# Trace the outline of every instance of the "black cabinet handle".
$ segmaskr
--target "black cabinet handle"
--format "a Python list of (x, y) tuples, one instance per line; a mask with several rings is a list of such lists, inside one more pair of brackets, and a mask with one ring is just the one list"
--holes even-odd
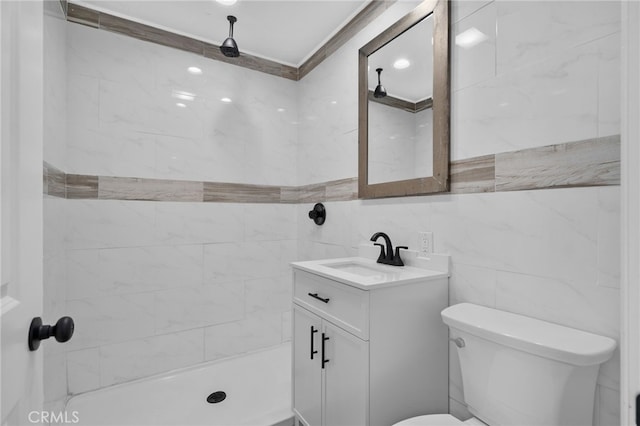
[(323, 298), (319, 296), (318, 297), (318, 293), (308, 293), (308, 295), (312, 297), (325, 303), (328, 303), (330, 299), (328, 298)]
[(329, 362), (331, 360), (326, 359), (325, 356), (325, 341), (329, 340), (329, 337), (326, 337), (324, 332), (323, 334), (322, 332), (322, 343), (321, 347), (322, 351), (322, 359), (321, 366), (323, 370), (325, 368), (325, 364)]
[(314, 358), (314, 354), (317, 354), (318, 350), (314, 350), (314, 334), (318, 332), (319, 331), (313, 327), (315, 326), (311, 326), (310, 343), (310, 359), (313, 360)]

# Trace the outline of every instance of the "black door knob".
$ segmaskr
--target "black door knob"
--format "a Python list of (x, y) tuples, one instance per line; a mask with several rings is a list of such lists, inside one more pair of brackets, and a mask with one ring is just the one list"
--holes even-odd
[(38, 349), (41, 341), (53, 336), (54, 336), (57, 342), (67, 342), (73, 336), (74, 330), (74, 322), (71, 317), (65, 316), (58, 320), (55, 325), (43, 325), (41, 317), (34, 317), (30, 326), (28, 340), (29, 350), (34, 351)]

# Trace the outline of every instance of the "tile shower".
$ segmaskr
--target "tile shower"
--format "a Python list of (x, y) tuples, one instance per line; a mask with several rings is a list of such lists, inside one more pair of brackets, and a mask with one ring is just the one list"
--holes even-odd
[[(311, 203), (325, 199), (325, 182), (341, 181), (352, 189), (357, 170), (357, 49), (411, 8), (399, 2), (298, 82), (224, 64), (185, 52), (62, 21), (52, 13), (46, 18), (48, 73), (44, 82), (52, 102), (45, 108), (49, 133), (45, 146), (45, 161), (70, 175), (236, 183), (287, 188), (295, 192), (294, 202), (200, 202), (176, 200), (186, 191), (164, 185), (159, 192), (165, 201), (134, 201), (123, 197), (142, 198), (135, 186), (109, 181), (118, 198), (109, 200), (109, 191), (84, 200), (45, 196), (46, 316), (72, 315), (76, 320), (77, 334), (66, 347), (51, 346), (45, 362), (62, 367), (63, 373), (46, 373), (46, 399), (51, 403), (73, 394), (280, 343), (290, 338), (290, 261), (355, 254), (355, 247), (375, 230), (385, 229), (399, 243), (415, 245), (418, 231), (433, 230), (436, 250), (452, 254), (451, 303), (466, 301), (520, 313), (618, 338), (619, 188), (613, 175), (605, 186), (531, 190), (536, 186), (501, 187), (517, 155), (504, 153), (585, 140), (596, 164), (615, 159), (619, 126), (620, 7), (616, 2), (453, 2), (452, 10), (453, 34), (475, 27), (490, 36), (478, 49), (452, 48), (452, 161), (490, 157), (483, 183), (453, 194), (359, 202), (349, 190), (326, 204), (330, 216), (322, 228), (305, 218)], [(618, 424), (619, 365), (617, 356), (603, 367), (597, 383), (596, 425)], [(451, 358), (450, 403), (452, 413), (465, 417), (457, 360)], [(560, 170), (564, 163), (549, 154), (545, 170)], [(199, 77), (186, 72), (190, 65), (203, 69)], [(90, 332), (95, 327), (105, 331), (99, 337)]]

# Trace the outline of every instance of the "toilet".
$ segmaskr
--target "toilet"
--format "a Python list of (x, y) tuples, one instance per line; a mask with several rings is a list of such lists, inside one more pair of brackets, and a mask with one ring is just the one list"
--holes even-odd
[(467, 303), (462, 303), (444, 309), (441, 314), (444, 322), (449, 326), (451, 340), (455, 343), (461, 369), (465, 402), (469, 411), (474, 417), (464, 422), (448, 414), (441, 414), (417, 416), (398, 422), (396, 426), (488, 425), (493, 426), (592, 425), (594, 399), (597, 376), (601, 364), (610, 359), (617, 345), (613, 339), (516, 314)]

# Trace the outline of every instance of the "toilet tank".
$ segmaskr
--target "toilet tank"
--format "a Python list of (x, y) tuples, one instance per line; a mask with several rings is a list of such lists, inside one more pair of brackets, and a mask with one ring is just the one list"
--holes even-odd
[(612, 356), (617, 343), (613, 339), (523, 316), (467, 303), (463, 303), (449, 307), (442, 311), (443, 321), (449, 326), (451, 338), (457, 340), (456, 345), (461, 367), (465, 403), (472, 414), (492, 426), (592, 425), (593, 409), (596, 381), (600, 365)]

